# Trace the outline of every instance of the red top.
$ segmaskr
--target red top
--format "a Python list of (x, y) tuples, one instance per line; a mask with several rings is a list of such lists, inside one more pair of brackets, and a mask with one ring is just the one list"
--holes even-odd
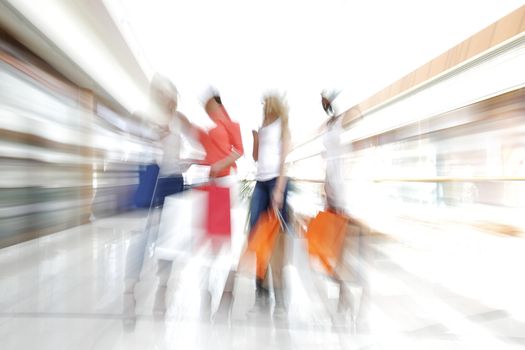
[[(226, 118), (213, 118), (217, 126), (207, 132), (203, 130), (199, 130), (198, 137), (206, 152), (206, 156), (203, 162), (204, 164), (211, 165), (218, 161), (223, 159), (230, 155), (233, 150), (241, 155), (244, 154), (239, 124), (230, 120), (225, 110), (221, 109), (226, 116)], [(236, 164), (234, 163), (230, 166), (220, 171), (216, 176), (220, 177), (229, 175), (232, 167), (236, 170)]]

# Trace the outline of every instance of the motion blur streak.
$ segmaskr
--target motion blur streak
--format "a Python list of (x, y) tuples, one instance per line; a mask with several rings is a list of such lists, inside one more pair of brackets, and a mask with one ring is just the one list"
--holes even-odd
[(0, 199), (1, 203), (0, 224), (0, 245), (5, 246), (21, 240), (88, 222), (90, 216), (108, 216), (133, 207), (133, 198), (141, 165), (152, 161), (158, 150), (147, 137), (154, 137), (154, 132), (137, 120), (125, 120), (99, 100), (94, 100), (93, 95), (53, 77), (45, 63), (28, 59), (25, 53), (7, 41), (3, 41), (0, 48), (6, 60), (0, 62), (0, 72), (1, 158)]
[[(525, 344), (525, 253), (525, 6), (518, 1), (365, 2), (330, 0), (300, 3), (271, 1), (248, 6), (227, 0), (125, 2), (118, 0), (0, 0), (0, 348), (8, 349), (519, 349)], [(454, 43), (459, 43), (421, 66), (416, 66)], [(200, 86), (217, 85), (203, 93)]]

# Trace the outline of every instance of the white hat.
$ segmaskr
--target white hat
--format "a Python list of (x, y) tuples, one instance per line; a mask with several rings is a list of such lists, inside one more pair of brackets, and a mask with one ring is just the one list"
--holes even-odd
[(323, 89), (321, 93), (321, 96), (325, 98), (330, 102), (333, 102), (341, 92), (340, 90), (333, 90)]
[(220, 95), (218, 89), (213, 86), (209, 86), (201, 95), (200, 93), (199, 99), (203, 105), (213, 97), (215, 96), (219, 96)]

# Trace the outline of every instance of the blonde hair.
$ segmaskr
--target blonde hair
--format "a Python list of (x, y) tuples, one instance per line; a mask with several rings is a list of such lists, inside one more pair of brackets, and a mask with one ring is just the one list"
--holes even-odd
[(152, 103), (153, 103), (162, 109), (170, 107), (176, 109), (178, 102), (178, 91), (174, 84), (167, 78), (159, 73), (155, 73), (151, 80), (150, 89), (150, 99)]
[(289, 137), (289, 122), (288, 124), (289, 116), (289, 109), (285, 99), (285, 94), (281, 95), (276, 93), (269, 93), (263, 96), (264, 110), (264, 114), (265, 118), (270, 115), (273, 115), (281, 119), (281, 136), (284, 140), (284, 137)]

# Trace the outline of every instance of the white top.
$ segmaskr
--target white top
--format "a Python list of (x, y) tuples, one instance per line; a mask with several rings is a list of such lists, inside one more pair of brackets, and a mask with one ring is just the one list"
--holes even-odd
[(259, 143), (258, 146), (258, 158), (256, 178), (257, 181), (266, 181), (278, 177), (280, 173), (280, 167), (282, 147), (281, 134), (281, 119), (277, 118), (275, 121), (268, 125), (259, 129), (258, 136)]
[(342, 121), (342, 117), (338, 117), (334, 122), (327, 126), (327, 130), (324, 135), (323, 139), (323, 143), (325, 148), (325, 156), (327, 161), (335, 159), (340, 159), (343, 155), (343, 148), (341, 144), (341, 135), (343, 131)]
[(340, 209), (344, 209), (346, 206), (346, 195), (344, 175), (343, 147), (341, 143), (341, 135), (343, 131), (342, 121), (342, 117), (338, 117), (334, 122), (327, 126), (327, 130), (324, 135), (323, 142), (325, 149), (326, 171), (325, 184), (325, 188), (328, 204), (332, 207)]
[(181, 138), (182, 126), (180, 120), (176, 117), (171, 119), (168, 126), (169, 128), (169, 134), (163, 138), (160, 142), (163, 150), (163, 154), (159, 164), (160, 169), (159, 176), (163, 177), (181, 174), (188, 169), (188, 164), (181, 161), (182, 136)]

